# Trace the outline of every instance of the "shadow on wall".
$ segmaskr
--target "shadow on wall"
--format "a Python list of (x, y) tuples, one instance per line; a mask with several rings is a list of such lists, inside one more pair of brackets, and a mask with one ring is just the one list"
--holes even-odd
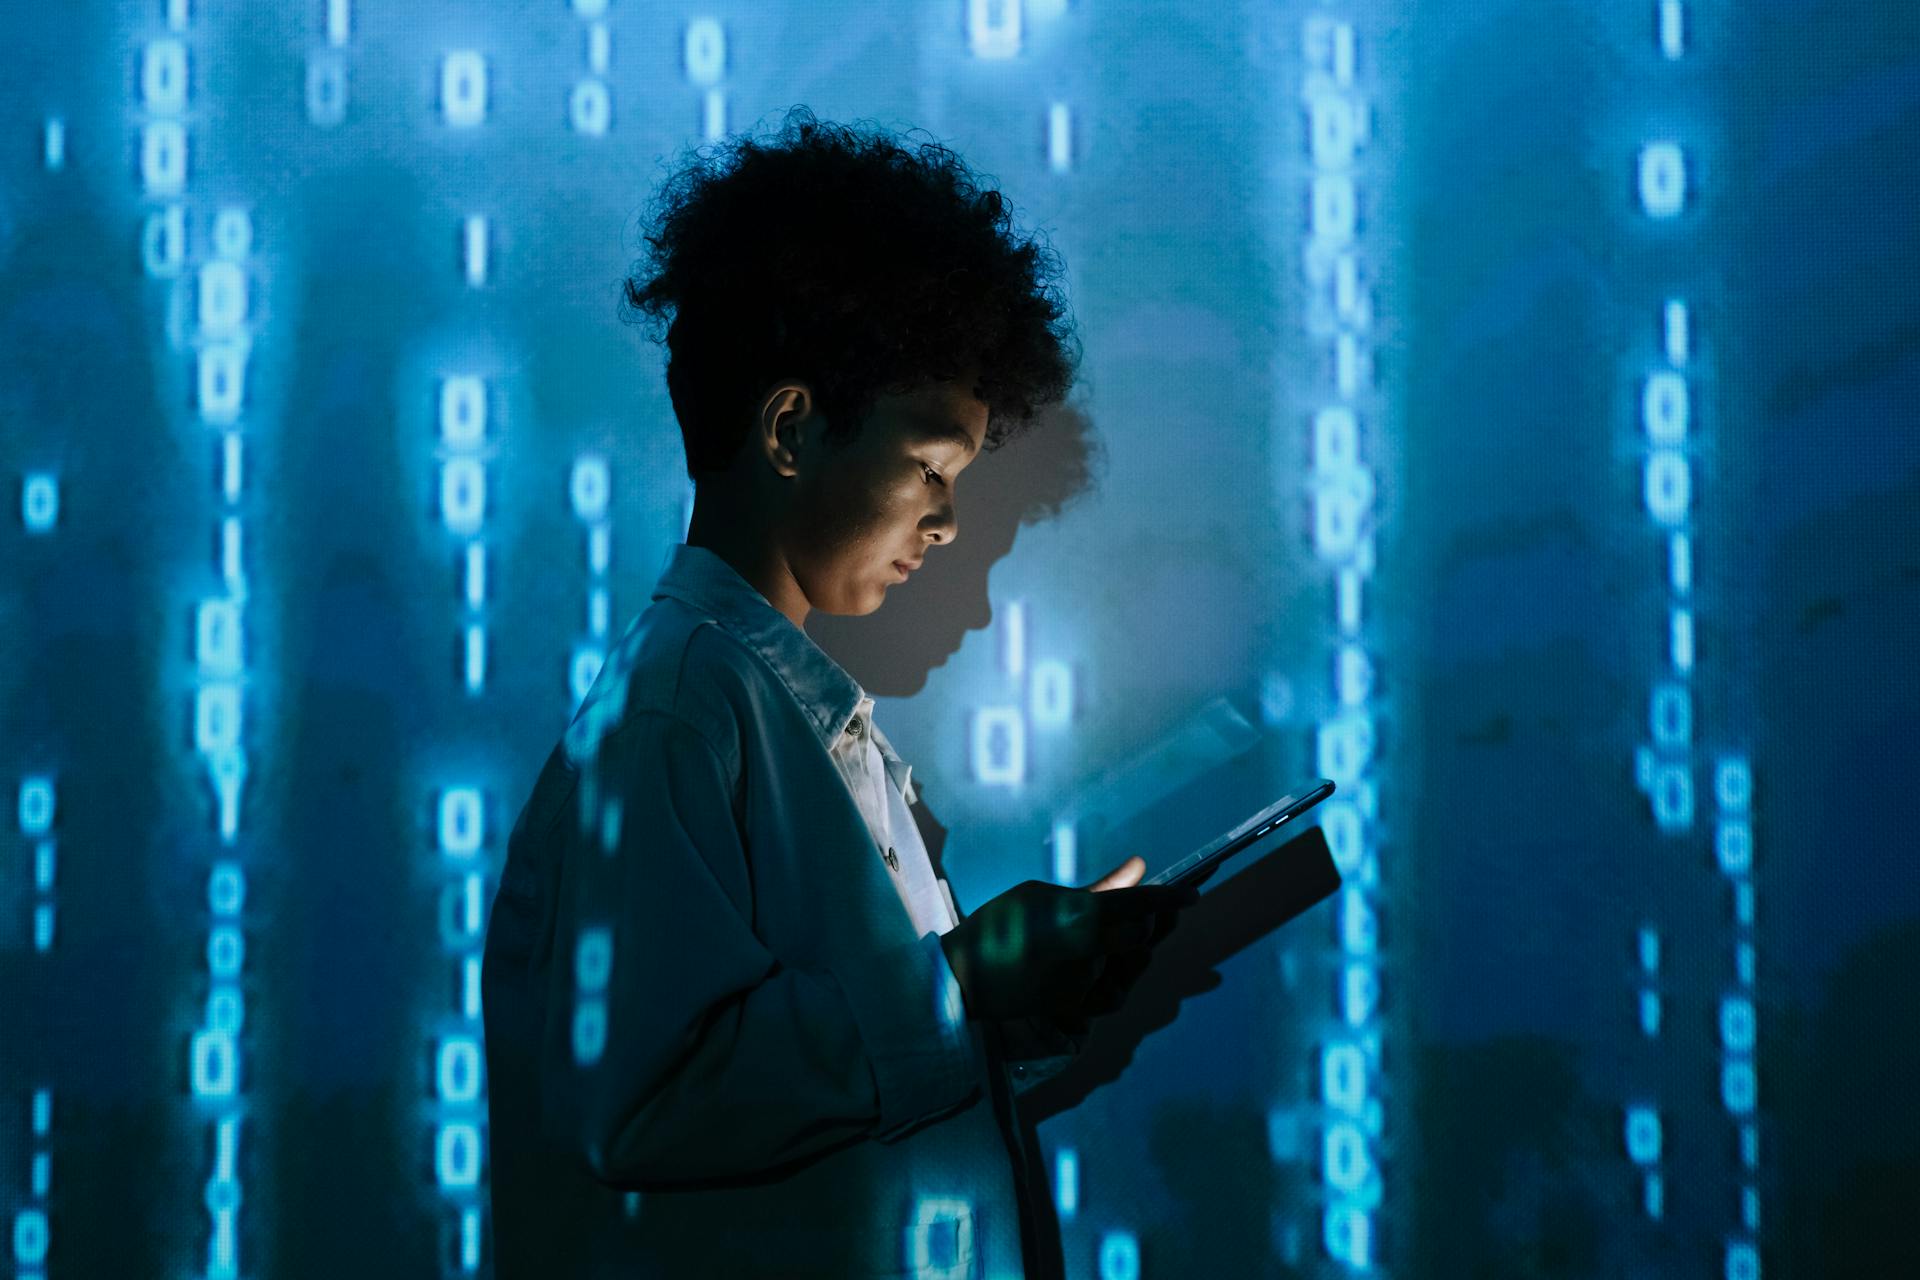
[(984, 628), (993, 620), (987, 585), (992, 568), (1011, 551), (1021, 525), (1051, 520), (1076, 499), (1092, 491), (1095, 465), (1104, 456), (1090, 419), (1078, 408), (1068, 403), (1039, 412), (1030, 426), (993, 452), (981, 454), (962, 474), (956, 493), (958, 533), (952, 544), (930, 548), (922, 568), (888, 592), (888, 603), (870, 615), (854, 617), (810, 612), (805, 629), (816, 643), (875, 696), (906, 697), (922, 691), (930, 673), (958, 650), (968, 631)]

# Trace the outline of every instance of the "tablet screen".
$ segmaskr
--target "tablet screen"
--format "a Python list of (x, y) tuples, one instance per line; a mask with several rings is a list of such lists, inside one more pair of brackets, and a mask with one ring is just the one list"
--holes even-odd
[(1222, 863), (1333, 793), (1336, 784), (1322, 777), (1311, 784), (1267, 805), (1226, 833), (1177, 861), (1160, 872), (1143, 880), (1142, 884), (1171, 884), (1207, 877)]

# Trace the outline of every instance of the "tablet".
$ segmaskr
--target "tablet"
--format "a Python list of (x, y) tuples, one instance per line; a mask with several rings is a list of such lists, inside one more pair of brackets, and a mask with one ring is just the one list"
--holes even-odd
[(1309, 809), (1334, 792), (1336, 786), (1330, 779), (1320, 778), (1313, 783), (1266, 806), (1224, 835), (1139, 883), (1148, 884), (1197, 885), (1207, 879), (1227, 859), (1249, 847), (1264, 835)]

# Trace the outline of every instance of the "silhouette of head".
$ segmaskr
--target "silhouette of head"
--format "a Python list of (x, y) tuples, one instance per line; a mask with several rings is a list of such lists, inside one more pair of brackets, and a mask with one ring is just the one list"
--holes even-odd
[(712, 546), (799, 625), (810, 612), (870, 614), (900, 577), (893, 562), (916, 563), (958, 535), (957, 479), (967, 466), (1031, 425), (1038, 411), (1065, 399), (1079, 357), (1051, 251), (1013, 232), (1011, 206), (937, 141), (910, 145), (888, 133), (820, 122), (799, 106), (771, 139), (744, 136), (716, 153), (700, 153), (662, 187), (643, 255), (625, 284), (623, 306), (668, 345), (667, 381), (697, 497), (688, 541)]

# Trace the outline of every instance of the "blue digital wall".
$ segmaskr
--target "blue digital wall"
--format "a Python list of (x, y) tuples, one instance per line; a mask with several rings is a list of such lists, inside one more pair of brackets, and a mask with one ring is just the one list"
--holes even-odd
[(821, 117), (927, 130), (992, 178), (1062, 256), (1086, 357), (1074, 402), (970, 469), (958, 540), (871, 617), (812, 617), (808, 631), (864, 684), (923, 791), (927, 840), (966, 908), (1033, 876), (1082, 885), (1131, 853), (1178, 854), (1310, 776), (1340, 785), (1314, 818), (1347, 881), (1335, 898), (1244, 947), (1040, 1124), (1072, 1276), (1920, 1276), (1920, 874), (1905, 812), (1920, 766), (1920, 190), (1920, 12), (1907, 4), (1285, 0), (1229, 5), (944, 0), (922, 4), (101, 0), (5, 10), (0, 146), (0, 780), (0, 1276), (489, 1276), (479, 945), (507, 833), (540, 765), (685, 529), (692, 500), (658, 350), (615, 313), (643, 205), (684, 148), (749, 130), (803, 101)]

